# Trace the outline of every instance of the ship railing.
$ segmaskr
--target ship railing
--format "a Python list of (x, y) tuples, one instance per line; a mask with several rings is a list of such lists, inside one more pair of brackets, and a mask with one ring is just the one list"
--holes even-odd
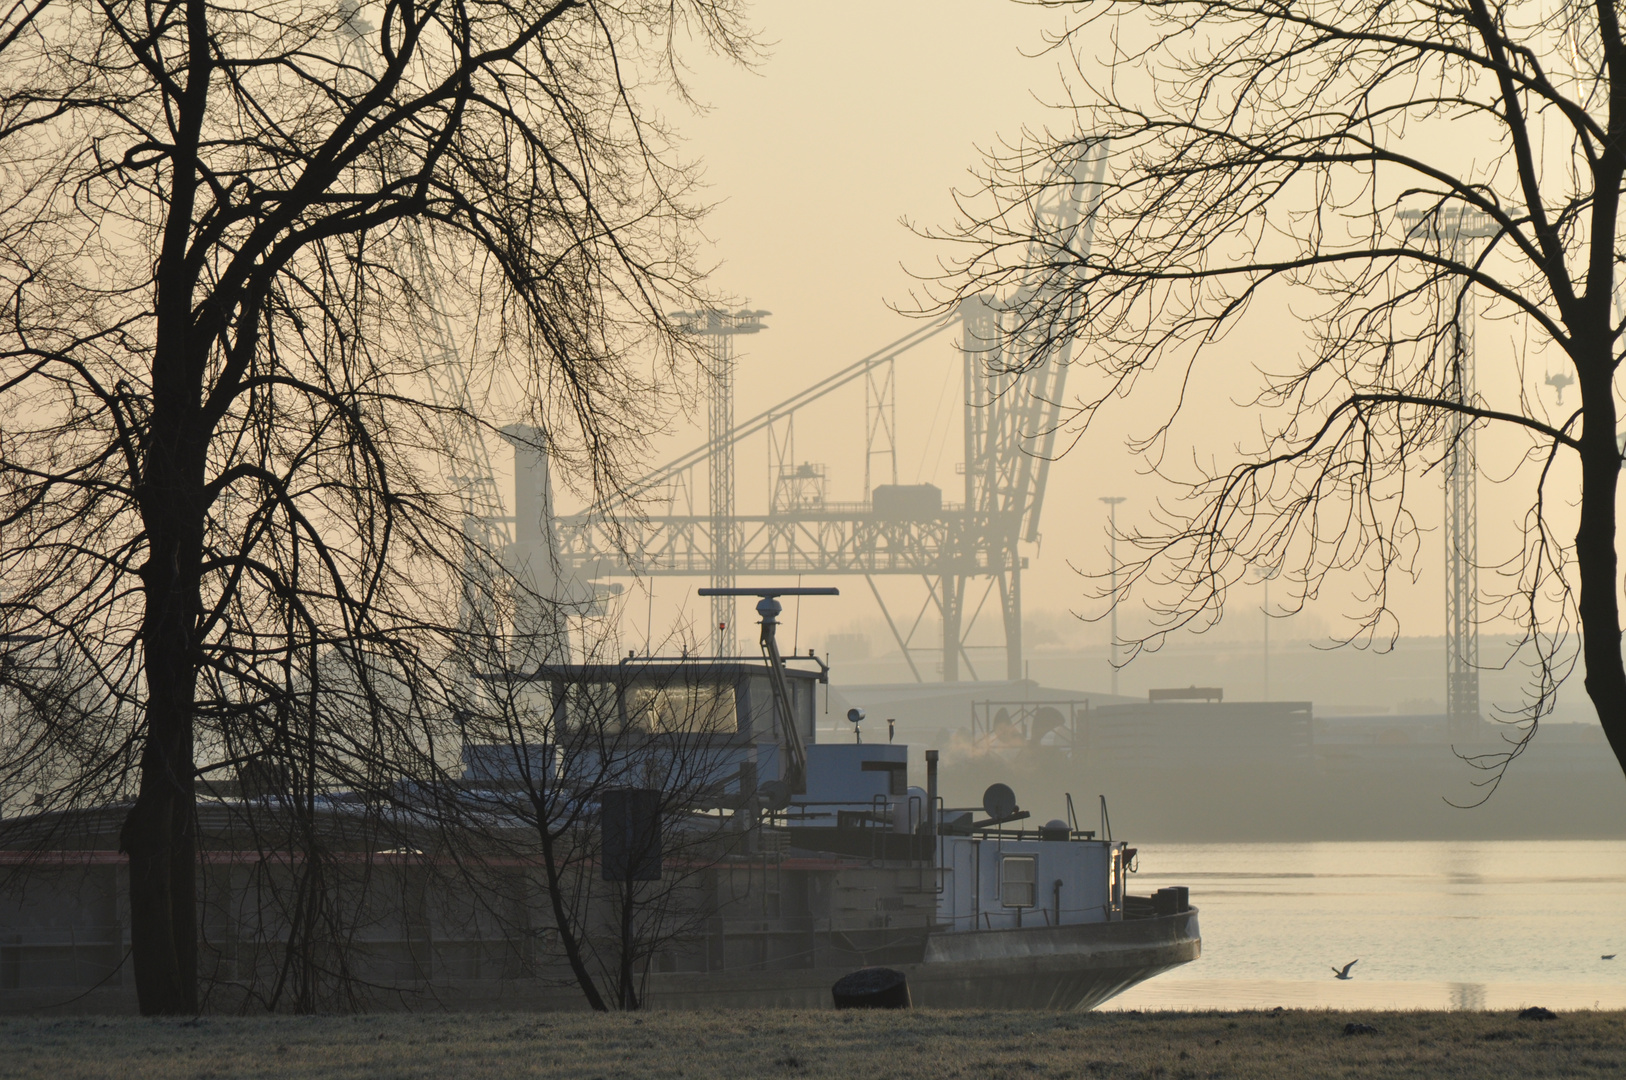
[[(885, 837), (890, 836), (922, 838), (927, 832), (922, 797), (916, 794), (897, 800), (885, 795), (874, 795), (867, 803), (859, 799), (797, 801), (792, 808), (775, 815), (788, 825), (815, 823), (828, 824), (832, 818), (838, 826), (851, 825), (868, 833), (869, 848), (866, 859), (873, 865), (899, 860), (887, 856)], [(935, 851), (907, 861), (940, 865), (941, 843)], [(910, 828), (898, 829), (899, 812), (906, 812)], [(930, 887), (922, 883), (921, 889)]]
[[(1035, 912), (1044, 919), (1042, 925), (1046, 927), (1080, 925), (1087, 925), (1112, 921), (1113, 905), (1109, 902), (1075, 907), (1065, 907), (1058, 910), (1052, 906), (1036, 906), (1020, 910)], [(1021, 921), (1013, 912), (1002, 910), (996, 911), (984, 909), (975, 916), (965, 916), (975, 924), (970, 931), (1021, 929), (1030, 928), (1036, 924)], [(1066, 916), (1089, 915), (1099, 912), (1102, 918), (1083, 918), (1067, 919)]]

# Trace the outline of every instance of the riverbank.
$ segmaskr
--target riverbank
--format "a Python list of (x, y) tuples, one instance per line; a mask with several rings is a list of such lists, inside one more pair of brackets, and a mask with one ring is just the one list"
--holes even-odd
[(1106, 1078), (1391, 1078), (1616, 1077), (1626, 1070), (1626, 1012), (1564, 1012), (1549, 1020), (1522, 1019), (1512, 1012), (1333, 1012), (1136, 1013), (922, 1012), (893, 1013), (773, 1012), (590, 1014), (432, 1014), (343, 1017), (202, 1018), (185, 1022), (116, 1018), (0, 1019), (0, 1077), (302, 1080), (375, 1080), (635, 1077), (639, 1080), (783, 1077), (948, 1080), (961, 1077)]

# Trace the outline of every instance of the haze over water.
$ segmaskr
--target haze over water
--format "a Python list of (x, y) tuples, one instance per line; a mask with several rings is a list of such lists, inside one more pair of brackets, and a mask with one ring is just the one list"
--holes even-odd
[[(1145, 894), (1165, 885), (1186, 884), (1201, 915), (1202, 959), (1134, 988), (1103, 1006), (1110, 1009), (1395, 1008), (1626, 1008), (1626, 844), (1621, 841), (1476, 841), (1472, 842), (1354, 842), (1143, 845), (1130, 892)], [(1337, 981), (1330, 968), (1358, 958), (1349, 981)]]

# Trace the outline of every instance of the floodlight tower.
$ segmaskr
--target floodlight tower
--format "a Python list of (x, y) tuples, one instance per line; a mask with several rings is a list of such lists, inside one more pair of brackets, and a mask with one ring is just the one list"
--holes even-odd
[[(688, 312), (677, 312), (672, 315), (683, 332), (705, 336), (708, 356), (708, 447), (709, 469), (708, 502), (713, 556), (711, 590), (726, 590), (734, 588), (739, 544), (735, 514), (734, 424), (733, 417), (734, 375), (734, 336), (754, 333), (766, 328), (761, 320), (772, 312), (744, 310), (731, 313), (720, 309), (702, 309)], [(712, 591), (711, 600), (713, 655), (730, 656), (735, 655), (734, 598), (729, 593)]]
[[(1481, 719), (1479, 673), (1477, 570), (1477, 503), (1476, 430), (1472, 418), (1453, 410), (1446, 419), (1444, 463), (1447, 673), (1446, 706), (1448, 729), (1453, 738), (1471, 736)], [(1476, 257), (1478, 241), (1498, 235), (1499, 227), (1481, 211), (1460, 206), (1425, 211), (1401, 211), (1398, 219), (1412, 224), (1407, 237), (1427, 236), (1437, 242), (1451, 262), (1460, 264)], [(1456, 295), (1448, 340), (1443, 396), (1448, 403), (1467, 405), (1475, 402), (1474, 345), (1476, 315), (1472, 288), (1466, 286)]]

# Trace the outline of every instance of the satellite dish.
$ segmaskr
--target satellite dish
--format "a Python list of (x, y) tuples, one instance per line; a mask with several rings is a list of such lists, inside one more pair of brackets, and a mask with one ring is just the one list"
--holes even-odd
[(850, 708), (847, 713), (847, 718), (852, 724), (857, 725), (863, 722), (866, 717), (865, 711), (858, 708)]
[(1014, 792), (1010, 787), (1002, 783), (994, 783), (985, 790), (982, 805), (985, 812), (991, 819), (999, 820), (1007, 818), (1017, 812), (1017, 804)]
[(760, 786), (757, 791), (758, 797), (762, 802), (765, 810), (776, 811), (784, 810), (790, 805), (792, 792), (789, 784), (781, 780), (770, 780)]

